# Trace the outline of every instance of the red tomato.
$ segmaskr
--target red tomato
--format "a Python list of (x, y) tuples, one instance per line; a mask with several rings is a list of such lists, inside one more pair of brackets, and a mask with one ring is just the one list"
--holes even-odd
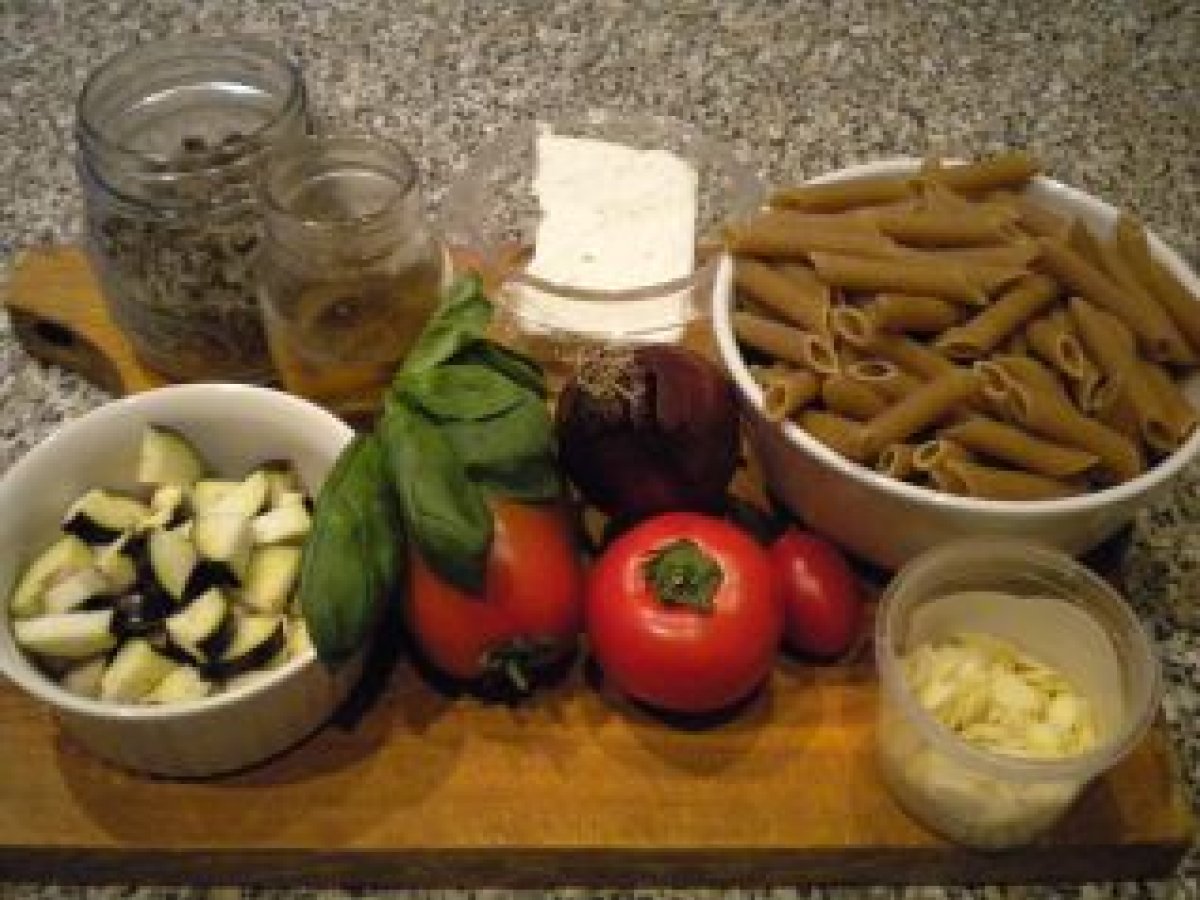
[(586, 603), (587, 632), (591, 649), (609, 681), (625, 693), (652, 706), (676, 713), (707, 713), (722, 710), (749, 695), (770, 671), (785, 625), (777, 581), (767, 553), (743, 531), (723, 520), (692, 513), (667, 513), (647, 520), (623, 534), (607, 548), (588, 576)]
[(821, 657), (836, 657), (846, 652), (854, 643), (863, 627), (864, 611), (861, 587), (843, 556), (833, 544), (816, 534), (789, 527), (770, 547), (770, 555), (781, 584), (786, 616), (785, 643), (794, 650)]
[(435, 574), (415, 550), (410, 553), (410, 589), (405, 605), (408, 628), (428, 662), (456, 680), (472, 681), (495, 671), (522, 690), (529, 667), (557, 660), (573, 648), (583, 625), (583, 576), (566, 517), (559, 507), (500, 500), (492, 502), (495, 528), (482, 596), (473, 596)]

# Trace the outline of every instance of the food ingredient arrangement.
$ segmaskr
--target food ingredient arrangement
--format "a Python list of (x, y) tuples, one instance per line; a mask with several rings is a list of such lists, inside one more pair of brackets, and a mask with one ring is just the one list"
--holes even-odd
[[(583, 357), (558, 395), (550, 397), (539, 364), (493, 338), (494, 305), (476, 272), (452, 283), (389, 382), (378, 418), (347, 445), (310, 507), (291, 471), (266, 465), (236, 480), (212, 480), (184, 438), (159, 428), (147, 432), (139, 467), (149, 500), (116, 496), (100, 486), (66, 511), (63, 537), (30, 564), (8, 603), (16, 641), (68, 690), (113, 702), (193, 702), (257, 669), (269, 670), (310, 648), (331, 668), (361, 657), (396, 620), (420, 662), (461, 687), (528, 703), (539, 682), (586, 651), (606, 685), (662, 717), (663, 728), (698, 717), (732, 714), (764, 684), (783, 647), (808, 664), (836, 664), (863, 648), (870, 598), (837, 545), (771, 510), (755, 510), (753, 529), (729, 489), (740, 460), (740, 411), (727, 375), (704, 356), (677, 343), (620, 344)], [(1126, 216), (1110, 242), (1029, 203), (1019, 190), (1038, 170), (1028, 156), (1013, 154), (973, 164), (930, 164), (917, 174), (778, 191), (769, 209), (727, 231), (740, 307), (733, 324), (775, 421), (795, 420), (819, 441), (856, 462), (940, 491), (992, 499), (1040, 501), (1118, 485), (1177, 450), (1195, 429), (1196, 417), (1177, 384), (1200, 353), (1200, 321), (1185, 290), (1150, 254), (1144, 229)], [(1037, 762), (1086, 754), (1105, 739), (1085, 689), (1017, 643), (973, 631), (915, 649), (904, 661), (905, 684), (933, 725), (988, 753)], [(1075, 794), (1058, 792), (1043, 817), (1000, 840), (1027, 841), (1055, 820)], [(584, 507), (603, 515), (603, 529), (588, 533)]]

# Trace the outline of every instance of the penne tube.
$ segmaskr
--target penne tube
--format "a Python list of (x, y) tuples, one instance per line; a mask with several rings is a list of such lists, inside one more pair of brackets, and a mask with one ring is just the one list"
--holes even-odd
[(1139, 475), (1145, 468), (1143, 456), (1135, 443), (1118, 432), (1096, 420), (1082, 414), (1067, 400), (1053, 393), (1034, 389), (1027, 384), (1021, 385), (1010, 383), (1008, 406), (1016, 422), (1041, 437), (1095, 454), (1099, 459), (1098, 468), (1116, 482), (1126, 481)]
[(915, 391), (923, 381), (902, 370), (892, 362), (873, 358), (854, 362), (845, 368), (846, 374), (853, 379), (862, 381), (889, 400), (894, 401)]
[(1042, 439), (1010, 424), (981, 416), (973, 416), (942, 429), (942, 436), (978, 454), (1036, 474), (1052, 478), (1069, 479), (1084, 475), (1096, 466), (1100, 460), (1094, 453)]
[(773, 206), (797, 209), (813, 212), (834, 212), (904, 200), (915, 193), (915, 181), (911, 176), (883, 176), (837, 181), (805, 184), (781, 190), (772, 195), (770, 202)]
[(1029, 274), (1011, 286), (992, 303), (964, 324), (946, 329), (935, 341), (935, 345), (952, 359), (963, 362), (977, 360), (987, 355), (1025, 322), (1051, 304), (1058, 296), (1057, 287), (1051, 279), (1039, 274)]
[(831, 341), (825, 337), (746, 312), (735, 312), (732, 317), (735, 334), (741, 342), (778, 360), (809, 369), (818, 374), (830, 374), (838, 370), (838, 360)]
[(817, 333), (826, 333), (829, 327), (828, 318), (829, 311), (828, 291), (822, 292), (810, 290), (800, 283), (798, 275), (791, 277), (755, 259), (739, 257), (734, 260), (734, 278), (736, 286), (747, 293), (761, 305), (789, 323)]
[(861, 437), (863, 450), (868, 457), (876, 455), (882, 448), (890, 444), (903, 442), (920, 432), (963, 408), (977, 391), (977, 380), (970, 370), (954, 369), (922, 385), (912, 393), (900, 399), (864, 424)]
[(801, 413), (799, 421), (800, 426), (821, 443), (854, 462), (863, 462), (866, 458), (862, 443), (862, 426), (854, 421), (830, 412), (812, 409)]
[(827, 311), (832, 303), (832, 292), (829, 286), (820, 280), (815, 271), (806, 265), (794, 262), (783, 261), (777, 265), (777, 271), (796, 285), (809, 296), (811, 302), (823, 308)]
[(1083, 221), (1077, 219), (1072, 221), (1067, 234), (1066, 245), (1087, 263), (1101, 273), (1110, 274), (1105, 272), (1104, 261), (1099, 242), (1095, 236)]
[(880, 473), (902, 481), (909, 480), (917, 472), (912, 462), (915, 449), (912, 445), (903, 443), (896, 443), (882, 449), (876, 461), (875, 468)]
[(934, 296), (980, 306), (988, 301), (986, 285), (975, 279), (965, 267), (955, 263), (922, 258), (866, 258), (834, 253), (815, 252), (810, 254), (816, 270), (821, 278), (832, 285), (854, 291), (903, 293)]
[(1135, 337), (1122, 320), (1080, 298), (1072, 298), (1066, 306), (1071, 324), (1080, 337), (1087, 352), (1118, 391), (1123, 390), (1138, 354)]
[(877, 414), (887, 407), (889, 402), (886, 398), (865, 382), (853, 378), (843, 373), (836, 373), (822, 380), (820, 387), (820, 397), (825, 407), (829, 410), (845, 417), (860, 420), (868, 419)]
[(1122, 389), (1110, 403), (1096, 412), (1094, 417), (1103, 424), (1126, 438), (1140, 447), (1142, 439), (1141, 426), (1137, 412), (1130, 400), (1128, 393)]
[(760, 220), (728, 226), (724, 233), (726, 245), (735, 254), (786, 259), (803, 259), (815, 252), (845, 253), (871, 257), (887, 257), (895, 254), (895, 246), (890, 240), (875, 232), (864, 229), (856, 232), (830, 229), (799, 229), (775, 220)]
[(954, 371), (956, 367), (953, 362), (925, 344), (913, 340), (904, 335), (884, 334), (877, 333), (870, 346), (871, 351), (877, 356), (892, 362), (904, 370), (926, 380)]
[(919, 247), (957, 247), (999, 243), (1005, 238), (1005, 226), (1012, 220), (1001, 211), (974, 204), (960, 211), (928, 211), (894, 212), (878, 215), (874, 220), (882, 233), (901, 244)]
[(1046, 363), (1072, 379), (1081, 378), (1092, 365), (1074, 331), (1058, 315), (1050, 314), (1034, 319), (1026, 325), (1023, 333), (1027, 339), (1030, 350)]
[[(971, 455), (964, 446), (957, 442), (943, 436), (921, 443), (914, 451), (913, 462), (914, 468), (925, 473), (931, 472), (948, 458), (967, 458)], [(946, 434), (943, 429), (942, 435)]]
[(1198, 414), (1173, 378), (1163, 367), (1144, 361), (1139, 361), (1137, 376), (1145, 385), (1146, 392), (1152, 395), (1162, 415), (1163, 437), (1162, 445), (1154, 448), (1164, 452), (1170, 452), (1182, 444), (1194, 431), (1198, 422)]
[(1182, 336), (1160, 306), (1139, 304), (1136, 297), (1124, 291), (1069, 248), (1059, 242), (1041, 239), (1039, 263), (1077, 293), (1120, 318), (1136, 336), (1149, 358), (1157, 362), (1186, 362), (1192, 353)]
[(962, 307), (939, 298), (914, 296), (901, 294), (880, 294), (862, 308), (875, 328), (882, 331), (925, 334), (940, 332), (958, 322), (962, 316)]
[(1037, 257), (1039, 251), (1037, 245), (1030, 239), (1022, 236), (994, 246), (945, 248), (937, 251), (937, 255), (944, 259), (967, 265), (975, 264), (990, 267), (1023, 269), (1029, 267)]
[(982, 193), (999, 189), (1021, 187), (1041, 171), (1041, 167), (1031, 155), (1023, 151), (1010, 151), (990, 158), (974, 162), (948, 166), (926, 173), (926, 177), (946, 185), (960, 194)]
[(955, 486), (955, 493), (980, 499), (1019, 501), (1032, 501), (1058, 499), (1077, 495), (1083, 492), (1083, 488), (1078, 485), (1034, 473), (998, 468), (967, 459), (950, 458), (936, 468), (945, 482)]
[(848, 304), (844, 304), (833, 308), (830, 314), (830, 327), (833, 335), (855, 347), (862, 348), (869, 347), (875, 339), (877, 334), (875, 323), (872, 318), (864, 308)]
[(1024, 194), (1017, 194), (1006, 197), (1013, 206), (1017, 214), (1017, 224), (1027, 234), (1036, 238), (1046, 238), (1063, 242), (1067, 241), (1073, 219), (1046, 208)]
[(1030, 356), (998, 355), (990, 360), (991, 364), (999, 368), (1009, 380), (1018, 384), (1025, 384), (1036, 390), (1052, 393), (1066, 400), (1068, 396), (1064, 385), (1054, 371)]
[(819, 381), (812, 372), (801, 369), (792, 370), (774, 370), (766, 372), (758, 379), (763, 391), (763, 411), (766, 418), (772, 421), (780, 421), (791, 418), (815, 399), (819, 392)]
[(1151, 254), (1144, 227), (1132, 216), (1120, 215), (1114, 230), (1113, 240), (1131, 274), (1164, 310), (1182, 333), (1194, 350), (1200, 351), (1200, 298), (1194, 297), (1174, 275)]

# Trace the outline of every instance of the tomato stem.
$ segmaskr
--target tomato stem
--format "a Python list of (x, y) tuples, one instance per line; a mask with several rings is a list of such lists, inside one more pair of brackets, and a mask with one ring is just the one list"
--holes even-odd
[(528, 638), (518, 637), (488, 651), (482, 662), (483, 672), (499, 678), (519, 695), (526, 695), (532, 690), (535, 670), (551, 662), (559, 654), (560, 644), (552, 639), (536, 637)]
[(658, 601), (667, 606), (685, 606), (701, 612), (711, 612), (713, 608), (713, 598), (722, 580), (722, 569), (696, 542), (686, 539), (678, 539), (655, 553), (645, 564), (644, 575)]

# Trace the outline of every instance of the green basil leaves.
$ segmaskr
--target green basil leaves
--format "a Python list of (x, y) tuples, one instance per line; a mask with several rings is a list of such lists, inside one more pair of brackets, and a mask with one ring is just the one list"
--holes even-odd
[(556, 499), (562, 487), (555, 459), (552, 423), (544, 401), (546, 391), (540, 368), (533, 362), (485, 337), (493, 311), (479, 278), (473, 275), (455, 281), (393, 380), (375, 432), (355, 438), (339, 459), (319, 495), (301, 577), (300, 600), (319, 656), (328, 662), (345, 658), (361, 646), (377, 618), (383, 598), (399, 582), (405, 536), (439, 576), (473, 594), (481, 593), (493, 534), (493, 519), (487, 500), (494, 494), (536, 503)]

